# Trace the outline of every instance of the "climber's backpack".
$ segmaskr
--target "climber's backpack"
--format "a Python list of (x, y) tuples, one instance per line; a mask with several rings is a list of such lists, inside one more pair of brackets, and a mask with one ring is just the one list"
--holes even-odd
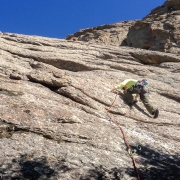
[(138, 93), (143, 93), (144, 89), (145, 88), (143, 87), (148, 85), (148, 81), (145, 79), (141, 80), (139, 80), (135, 85), (136, 89), (137, 87)]

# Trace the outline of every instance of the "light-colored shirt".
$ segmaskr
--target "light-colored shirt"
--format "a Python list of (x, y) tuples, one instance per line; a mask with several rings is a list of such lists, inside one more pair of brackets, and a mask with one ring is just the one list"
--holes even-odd
[(125, 80), (120, 84), (114, 87), (117, 89), (121, 89), (125, 86), (128, 88), (137, 83), (137, 80), (131, 79), (127, 79)]

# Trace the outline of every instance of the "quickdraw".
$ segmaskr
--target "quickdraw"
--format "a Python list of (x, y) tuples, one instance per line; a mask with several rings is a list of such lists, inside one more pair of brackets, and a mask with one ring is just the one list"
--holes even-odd
[(135, 150), (131, 150), (131, 147), (130, 149), (129, 147), (128, 152), (131, 158), (135, 153)]
[(142, 149), (141, 145), (139, 144), (137, 144), (136, 147), (140, 152)]

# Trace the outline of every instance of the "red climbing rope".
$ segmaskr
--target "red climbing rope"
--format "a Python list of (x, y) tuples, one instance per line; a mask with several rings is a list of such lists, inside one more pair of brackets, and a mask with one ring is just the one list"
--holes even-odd
[(137, 178), (139, 180), (140, 180), (140, 176), (138, 170), (135, 159), (132, 152), (131, 148), (127, 140), (124, 132), (121, 126), (113, 120), (113, 119), (108, 113), (113, 106), (116, 100), (118, 94), (117, 92), (114, 100), (112, 104), (108, 109), (107, 111), (106, 109), (106, 112), (112, 123), (113, 123), (120, 129), (123, 136), (124, 141), (128, 149), (128, 153), (129, 153), (132, 159), (134, 168), (136, 172)]

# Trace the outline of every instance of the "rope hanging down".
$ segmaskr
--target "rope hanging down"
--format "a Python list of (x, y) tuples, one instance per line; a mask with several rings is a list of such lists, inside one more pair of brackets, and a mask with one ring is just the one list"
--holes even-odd
[(120, 129), (123, 136), (124, 141), (127, 147), (128, 151), (129, 154), (132, 159), (134, 168), (136, 172), (137, 178), (139, 180), (140, 180), (140, 177), (137, 166), (136, 167), (136, 162), (134, 157), (130, 146), (127, 140), (124, 132), (121, 126), (113, 120), (113, 119), (108, 113), (113, 106), (116, 100), (118, 94), (117, 92), (114, 100), (110, 107), (106, 110), (106, 112), (112, 123), (113, 123)]

